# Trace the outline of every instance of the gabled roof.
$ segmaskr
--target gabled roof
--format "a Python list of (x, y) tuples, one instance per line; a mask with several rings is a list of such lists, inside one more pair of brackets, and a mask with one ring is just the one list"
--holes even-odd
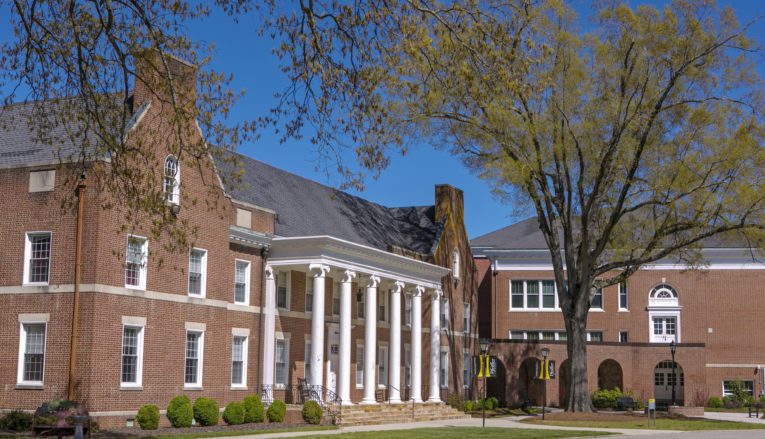
[(425, 254), (430, 254), (439, 226), (434, 222), (435, 206), (418, 206), (389, 208), (349, 194), (277, 168), (237, 153), (237, 163), (227, 160), (219, 160), (216, 164), (220, 173), (224, 176), (236, 174), (238, 165), (243, 173), (240, 184), (228, 184), (227, 191), (234, 199), (276, 211), (275, 235), (286, 237), (328, 235), (356, 243), (387, 251), (395, 246)]

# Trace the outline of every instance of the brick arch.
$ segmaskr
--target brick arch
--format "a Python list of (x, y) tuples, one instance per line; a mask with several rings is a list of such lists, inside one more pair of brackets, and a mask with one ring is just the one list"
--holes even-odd
[(522, 403), (528, 401), (532, 402), (535, 405), (541, 405), (543, 401), (543, 386), (542, 381), (536, 379), (535, 375), (536, 363), (541, 360), (532, 357), (531, 358), (527, 358), (522, 362), (518, 372), (519, 376), (518, 382), (519, 398)]
[(569, 374), (570, 370), (570, 364), (568, 358), (561, 363), (557, 372), (558, 380), (558, 395), (559, 401), (558, 403), (560, 407), (564, 407), (567, 405), (569, 393), (569, 387), (570, 379)]
[(623, 389), (623, 373), (622, 368), (616, 360), (611, 359), (607, 359), (600, 363), (598, 370), (598, 388), (603, 389), (612, 390), (616, 388)]

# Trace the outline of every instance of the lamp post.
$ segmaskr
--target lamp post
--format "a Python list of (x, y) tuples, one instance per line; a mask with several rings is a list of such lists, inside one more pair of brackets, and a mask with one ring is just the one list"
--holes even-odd
[(670, 348), (672, 360), (672, 389), (671, 393), (672, 401), (672, 406), (676, 406), (676, 383), (677, 379), (676, 374), (676, 366), (675, 361), (676, 345), (675, 340), (672, 340), (670, 344)]
[[(488, 368), (487, 366), (483, 371), (483, 386), (484, 396), (482, 406), (482, 426), (485, 427), (485, 410), (487, 394), (486, 381), (486, 372)], [(485, 361), (488, 362), (488, 356), (487, 358), (490, 343), (488, 339), (484, 338), (480, 340), (480, 347), (482, 355)], [(480, 362), (481, 366), (484, 362)]]
[[(546, 395), (546, 385), (547, 381), (546, 376), (547, 371), (543, 369), (541, 371), (544, 384), (543, 391), (543, 398), (542, 417), (543, 422), (545, 419)], [(542, 347), (541, 351), (543, 358), (542, 368), (547, 368), (547, 358), (550, 351), (548, 347)]]

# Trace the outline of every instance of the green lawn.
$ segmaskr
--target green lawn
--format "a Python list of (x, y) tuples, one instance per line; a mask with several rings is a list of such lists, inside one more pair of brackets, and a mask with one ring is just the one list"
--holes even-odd
[(227, 437), (265, 434), (292, 432), (296, 432), (322, 430), (334, 430), (339, 428), (336, 426), (316, 426), (312, 427), (289, 428), (275, 429), (267, 429), (228, 431), (206, 432), (151, 436), (146, 436), (140, 438), (142, 439), (193, 439), (200, 438)]
[[(739, 422), (687, 418), (678, 419), (660, 418), (656, 420), (656, 429), (665, 430), (693, 431), (702, 430), (738, 430), (765, 429), (765, 425)], [(555, 426), (597, 428), (648, 429), (646, 418), (638, 418), (634, 421), (542, 421), (539, 419), (529, 419), (521, 421), (525, 423), (540, 424)]]
[[(447, 428), (424, 428), (408, 430), (393, 430), (358, 433), (346, 433), (330, 436), (331, 438), (338, 437), (344, 439), (374, 439), (378, 438), (393, 439), (446, 439), (489, 438), (537, 439), (556, 438), (587, 437), (602, 436), (609, 433), (582, 431), (574, 431), (504, 428), (458, 427), (451, 427)], [(328, 436), (307, 436), (302, 438), (319, 439), (327, 439)]]

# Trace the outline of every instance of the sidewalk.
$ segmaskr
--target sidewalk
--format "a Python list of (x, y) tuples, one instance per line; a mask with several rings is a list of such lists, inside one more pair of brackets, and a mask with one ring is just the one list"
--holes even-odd
[[(740, 422), (761, 424), (765, 424), (765, 419), (759, 418), (752, 418), (748, 417), (748, 413), (720, 412), (705, 412), (704, 417), (708, 419), (730, 421)], [(760, 412), (760, 416), (764, 415)]]

